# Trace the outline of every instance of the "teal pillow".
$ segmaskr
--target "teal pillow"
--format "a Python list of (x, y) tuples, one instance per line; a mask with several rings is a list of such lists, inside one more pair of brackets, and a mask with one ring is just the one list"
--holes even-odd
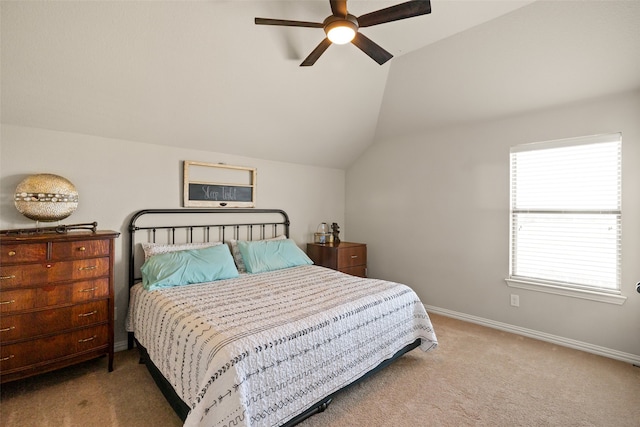
[(220, 245), (207, 248), (186, 250), (155, 255), (145, 262), (141, 268), (143, 283), (144, 288), (151, 291), (160, 288), (207, 282), (238, 277), (239, 275), (229, 249), (227, 245)]
[(238, 246), (248, 273), (258, 273), (303, 265), (313, 264), (312, 260), (290, 239), (284, 240), (238, 241)]

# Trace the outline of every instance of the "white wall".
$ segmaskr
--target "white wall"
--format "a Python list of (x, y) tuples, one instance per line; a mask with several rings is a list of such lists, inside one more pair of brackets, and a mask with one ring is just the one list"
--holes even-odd
[(126, 229), (130, 216), (137, 210), (151, 208), (181, 208), (182, 160), (189, 160), (245, 166), (257, 168), (257, 208), (281, 208), (289, 214), (291, 221), (291, 236), (302, 248), (311, 239), (320, 221), (344, 223), (344, 203), (345, 173), (341, 170), (262, 160), (210, 152), (160, 146), (136, 142), (7, 125), (2, 125), (0, 136), (0, 229), (33, 227), (34, 223), (18, 213), (13, 202), (14, 190), (21, 180), (34, 173), (53, 173), (66, 177), (75, 185), (79, 193), (79, 208), (61, 223), (70, 224), (97, 221), (100, 229), (111, 229), (122, 233), (116, 245), (115, 284), (118, 318), (116, 322), (116, 343), (126, 340), (123, 324), (127, 306), (128, 294), (126, 255), (128, 251)]
[[(378, 140), (347, 172), (346, 224), (349, 239), (368, 243), (370, 276), (404, 282), (415, 289), (425, 304), (459, 313), (532, 330), (633, 355), (640, 355), (640, 295), (635, 290), (635, 283), (640, 280), (640, 92), (636, 91), (505, 119), (423, 131), (419, 133)], [(519, 289), (509, 288), (504, 281), (508, 274), (509, 214), (509, 148), (516, 144), (622, 131), (623, 138), (622, 233), (622, 293), (629, 299), (621, 306)], [(510, 307), (511, 293), (520, 295), (520, 308)]]

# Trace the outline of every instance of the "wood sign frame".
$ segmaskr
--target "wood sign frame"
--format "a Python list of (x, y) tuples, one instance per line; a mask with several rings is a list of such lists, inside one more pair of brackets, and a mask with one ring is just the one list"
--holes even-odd
[(236, 207), (251, 208), (255, 207), (257, 170), (254, 168), (228, 165), (221, 163), (217, 164), (192, 161), (184, 161), (183, 169), (184, 173), (184, 184), (183, 193), (184, 207)]

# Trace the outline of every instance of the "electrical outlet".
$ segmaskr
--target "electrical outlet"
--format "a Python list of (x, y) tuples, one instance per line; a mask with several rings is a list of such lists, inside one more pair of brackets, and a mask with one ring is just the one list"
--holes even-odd
[(513, 294), (510, 295), (510, 300), (511, 306), (515, 307), (519, 307), (519, 295)]

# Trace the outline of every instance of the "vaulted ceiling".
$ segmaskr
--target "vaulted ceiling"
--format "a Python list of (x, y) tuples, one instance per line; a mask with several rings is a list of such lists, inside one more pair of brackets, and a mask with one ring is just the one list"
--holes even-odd
[[(381, 67), (354, 46), (331, 46), (312, 68), (298, 65), (324, 37), (322, 29), (255, 26), (254, 17), (278, 18), (321, 22), (330, 12), (329, 1), (256, 1), (1, 1), (1, 79), (2, 123), (93, 135), (163, 145), (183, 147), (327, 167), (346, 168), (375, 140), (382, 107), (387, 122), (425, 121), (414, 105), (438, 113), (438, 124), (474, 117), (474, 111), (484, 106), (477, 98), (488, 94), (474, 82), (472, 66), (481, 73), (526, 72), (530, 64), (536, 73), (567, 73), (548, 64), (566, 62), (547, 53), (565, 32), (572, 44), (578, 42), (589, 30), (579, 26), (570, 10), (545, 20), (532, 1), (432, 0), (432, 14), (360, 30), (396, 57)], [(640, 76), (638, 61), (626, 54), (638, 35), (626, 22), (617, 27), (625, 37), (606, 31), (615, 44), (623, 43), (621, 55), (627, 72), (623, 82), (596, 91), (617, 90), (640, 85), (637, 77), (626, 77), (630, 72)], [(483, 102), (502, 115), (514, 104), (526, 109), (526, 102), (512, 94), (495, 93), (496, 99)], [(401, 2), (349, 0), (349, 11), (356, 16)], [(415, 91), (387, 86), (390, 71), (416, 80)], [(480, 84), (495, 84), (496, 79), (522, 85), (525, 76), (505, 75)], [(580, 46), (579, 64), (589, 65), (590, 46)], [(480, 58), (483, 38), (493, 45), (488, 52), (501, 56)], [(611, 41), (595, 37), (599, 51)], [(620, 12), (603, 24), (616, 26)], [(599, 22), (595, 11), (587, 14), (593, 22)], [(490, 32), (495, 24), (503, 33)], [(522, 57), (530, 58), (531, 64), (522, 63)], [(537, 91), (526, 96), (545, 96)], [(526, 18), (531, 8), (531, 24)], [(457, 51), (446, 51), (451, 44)], [(520, 35), (527, 34), (523, 45)]]

